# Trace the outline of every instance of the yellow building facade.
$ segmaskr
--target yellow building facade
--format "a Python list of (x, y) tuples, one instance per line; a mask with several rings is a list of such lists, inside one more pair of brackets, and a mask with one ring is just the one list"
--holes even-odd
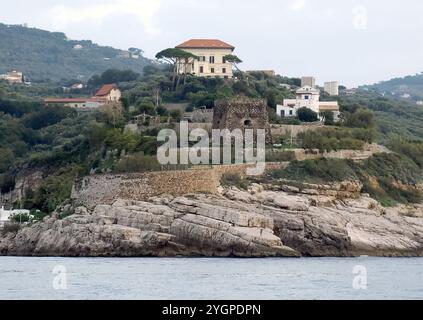
[(220, 40), (212, 39), (192, 39), (177, 46), (176, 48), (189, 52), (200, 58), (198, 59), (189, 59), (189, 61), (182, 61), (177, 64), (179, 74), (190, 74), (202, 77), (211, 77), (232, 78), (233, 76), (232, 63), (225, 61), (225, 56), (233, 54), (235, 47)]

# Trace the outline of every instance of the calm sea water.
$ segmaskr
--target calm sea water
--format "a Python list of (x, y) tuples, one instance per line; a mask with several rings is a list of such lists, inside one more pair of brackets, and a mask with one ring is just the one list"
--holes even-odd
[[(342, 258), (266, 259), (148, 258), (37, 258), (0, 257), (0, 299), (237, 299), (423, 299), (423, 258), (402, 259), (386, 258), (368, 258), (346, 259)], [(367, 289), (354, 289), (354, 283), (360, 287), (364, 286), (367, 277)]]

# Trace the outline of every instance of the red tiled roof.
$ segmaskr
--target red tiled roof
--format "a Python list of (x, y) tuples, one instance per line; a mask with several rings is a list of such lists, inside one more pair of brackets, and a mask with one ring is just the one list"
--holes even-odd
[(117, 89), (118, 88), (116, 84), (105, 84), (107, 85), (103, 85), (103, 87), (96, 93), (96, 97), (107, 96), (113, 89)]
[(202, 48), (223, 49), (230, 49), (234, 50), (236, 48), (235, 47), (231, 45), (220, 40), (214, 39), (191, 39), (175, 47), (180, 49), (189, 48)]

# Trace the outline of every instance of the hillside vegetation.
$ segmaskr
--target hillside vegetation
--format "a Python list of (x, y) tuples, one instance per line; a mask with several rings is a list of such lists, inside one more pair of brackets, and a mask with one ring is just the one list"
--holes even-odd
[[(363, 191), (369, 194), (386, 206), (390, 206), (400, 203), (415, 203), (423, 201), (422, 194), (413, 186), (423, 182), (423, 168), (406, 156), (398, 154), (380, 154), (372, 157), (361, 163), (356, 163), (350, 160), (330, 159), (322, 159), (308, 160), (300, 162), (296, 161), (292, 162), (287, 169), (281, 170), (275, 170), (270, 173), (270, 177), (277, 179), (282, 178), (300, 182), (317, 183), (338, 182), (346, 180), (360, 180), (364, 186)], [(423, 145), (420, 145), (420, 155), (423, 150)]]
[[(93, 75), (97, 73), (101, 73), (107, 69), (111, 68), (122, 69), (129, 69), (141, 73), (144, 66), (152, 62), (142, 56), (138, 59), (126, 58), (120, 56), (123, 51), (108, 47), (98, 45), (86, 40), (80, 41), (69, 40), (64, 33), (52, 32), (37, 29), (14, 25), (6, 25), (0, 23), (0, 74), (13, 70), (17, 70), (22, 71), (29, 80), (35, 82), (61, 81), (63, 79), (78, 79), (86, 81)], [(77, 45), (81, 46), (80, 49), (74, 49)]]
[(387, 81), (383, 81), (373, 85), (366, 87), (375, 90), (379, 92), (383, 92), (389, 96), (390, 95), (400, 96), (404, 94), (409, 94), (412, 100), (423, 100), (423, 73), (419, 73), (421, 74), (411, 75), (404, 77), (395, 78)]
[[(181, 110), (167, 110), (166, 103), (184, 103), (190, 110), (201, 105), (212, 109), (216, 99), (244, 96), (265, 99), (272, 123), (284, 122), (274, 116), (276, 105), (295, 95), (297, 80), (279, 76), (271, 77), (259, 73), (245, 77), (238, 73), (239, 81), (208, 78), (187, 77), (176, 89), (172, 84), (172, 69), (150, 65), (145, 67), (141, 76), (131, 71), (108, 70), (93, 76), (87, 83), (89, 88), (94, 88), (106, 82), (117, 82), (123, 92), (121, 112), (117, 113), (106, 110), (85, 114), (72, 109), (57, 107), (45, 107), (39, 98), (49, 92), (55, 92), (55, 96), (61, 96), (56, 84), (23, 88), (0, 82), (0, 188), (3, 193), (13, 189), (20, 172), (27, 170), (41, 170), (45, 177), (40, 188), (27, 193), (24, 206), (31, 209), (40, 209), (45, 212), (51, 212), (63, 201), (69, 197), (72, 184), (76, 177), (90, 174), (106, 172), (132, 172), (160, 170), (156, 157), (157, 147), (157, 128), (138, 133), (123, 130), (125, 126), (134, 116), (144, 113), (157, 116), (162, 123), (171, 122), (170, 126), (182, 118)], [(301, 163), (294, 162), (288, 170), (280, 173), (281, 178), (295, 176), (305, 181), (314, 179), (331, 180), (351, 177), (360, 179), (368, 192), (388, 205), (400, 202), (420, 201), (420, 196), (412, 191), (402, 191), (396, 183), (413, 184), (421, 182), (423, 146), (423, 131), (419, 122), (423, 115), (419, 110), (413, 108), (411, 116), (400, 101), (383, 97), (373, 92), (360, 92), (353, 97), (339, 96), (342, 109), (342, 123), (337, 126), (329, 126), (315, 133), (306, 133), (301, 136), (301, 147), (313, 149), (330, 150), (360, 148), (367, 142), (382, 142), (397, 154), (372, 158), (360, 165), (344, 161), (327, 162), (318, 160)], [(292, 90), (287, 89), (282, 83), (291, 83)], [(274, 160), (281, 161), (289, 160), (289, 155), (283, 154), (284, 159)], [(65, 96), (72, 96), (79, 93), (69, 93)]]
[(377, 92), (373, 91), (369, 91), (359, 90), (355, 95), (349, 96), (343, 96), (337, 97), (341, 106), (341, 111), (346, 112), (352, 112), (364, 108), (373, 112), (375, 121), (379, 134), (379, 142), (386, 143), (394, 135), (399, 135), (405, 137), (410, 140), (423, 141), (423, 107), (407, 101), (393, 97), (383, 96)]

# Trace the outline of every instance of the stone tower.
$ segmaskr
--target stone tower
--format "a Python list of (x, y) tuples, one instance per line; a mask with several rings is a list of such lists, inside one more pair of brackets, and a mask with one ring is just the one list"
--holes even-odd
[(261, 99), (251, 99), (244, 97), (237, 97), (230, 99), (216, 101), (214, 109), (213, 124), (213, 129), (230, 129), (228, 130), (240, 129), (243, 131), (246, 129), (264, 129), (266, 132), (266, 143), (271, 145), (272, 141), (270, 126), (268, 117), (266, 101)]

